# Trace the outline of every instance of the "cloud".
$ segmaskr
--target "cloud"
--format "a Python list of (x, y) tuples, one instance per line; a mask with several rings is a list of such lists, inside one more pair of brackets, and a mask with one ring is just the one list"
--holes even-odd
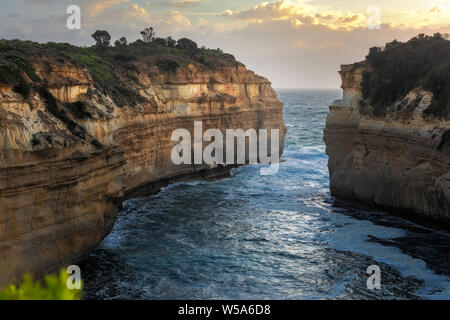
[(164, 7), (183, 8), (196, 6), (202, 1), (200, 0), (179, 0), (177, 1), (157, 1), (155, 2), (157, 6)]
[(232, 22), (245, 21), (245, 25), (222, 33), (210, 38), (207, 43), (212, 47), (219, 46), (229, 52), (235, 53), (236, 57), (252, 69), (267, 77), (278, 87), (338, 87), (340, 82), (338, 72), (341, 64), (351, 63), (363, 60), (367, 54), (370, 47), (383, 45), (395, 39), (405, 41), (420, 33), (432, 34), (436, 32), (450, 32), (450, 27), (407, 24), (383, 23), (380, 30), (369, 30), (366, 26), (366, 16), (361, 13), (341, 12), (329, 10), (317, 10), (317, 8), (294, 4), (288, 1), (280, 1), (273, 3), (264, 3), (249, 9), (235, 12), (229, 10), (221, 13), (221, 17)]
[[(249, 9), (237, 11), (226, 10), (221, 13), (221, 17), (227, 18), (235, 21), (240, 20), (251, 22), (264, 22), (270, 20), (288, 20), (293, 22), (298, 25), (305, 24), (323, 25), (331, 29), (337, 29), (341, 28), (350, 29), (354, 29), (366, 26), (367, 18), (364, 12), (348, 12), (330, 9), (331, 8), (309, 4), (312, 2), (285, 0), (280, 0), (275, 2), (264, 2)], [(409, 10), (400, 10), (394, 11), (389, 15), (381, 16), (383, 23), (391, 25), (392, 27), (405, 29), (412, 28), (418, 29), (429, 26), (439, 26), (445, 21), (450, 21), (450, 14), (449, 5), (445, 4), (439, 4), (425, 11), (413, 9)]]
[(249, 9), (235, 12), (228, 10), (223, 11), (220, 16), (234, 20), (245, 20), (251, 22), (259, 22), (283, 20), (287, 20), (299, 25), (306, 24), (323, 25), (331, 29), (342, 28), (356, 28), (365, 25), (366, 21), (365, 17), (362, 13), (343, 12), (326, 9), (319, 6), (314, 6), (303, 3), (297, 3), (287, 0), (282, 0), (272, 3), (264, 2)]
[(123, 36), (133, 40), (140, 37), (139, 32), (145, 27), (152, 24), (153, 19), (147, 10), (131, 0), (81, 0), (75, 1), (81, 8), (81, 30), (69, 30), (65, 27), (68, 16), (65, 9), (69, 4), (73, 4), (74, 0), (51, 1), (53, 0), (36, 1), (35, 5), (55, 2), (55, 4), (42, 7), (48, 9), (45, 13), (41, 13), (34, 16), (27, 13), (28, 17), (22, 16), (18, 20), (8, 19), (8, 22), (0, 21), (0, 26), (2, 29), (2, 33), (6, 34), (9, 39), (14, 38), (27, 39), (42, 42), (52, 41), (59, 42), (69, 42), (79, 45), (91, 45), (93, 41), (90, 36), (96, 29), (103, 29), (109, 31), (114, 39)]
[(84, 4), (85, 7), (87, 7), (87, 11), (90, 16), (94, 16), (103, 12), (107, 9), (108, 9), (118, 4), (123, 3), (130, 3), (130, 0), (109, 0), (93, 1), (86, 0), (82, 1), (82, 5)]
[[(79, 32), (65, 29), (66, 13), (59, 6), (53, 11), (49, 10), (45, 16), (40, 15), (30, 19), (25, 17), (25, 13), (15, 19), (9, 18), (1, 20), (2, 34), (10, 38), (19, 38), (45, 42), (49, 41), (68, 42), (80, 45), (90, 45), (94, 43), (90, 36), (96, 29), (109, 30), (114, 40), (125, 35), (130, 42), (140, 37), (139, 32), (146, 26), (154, 26), (158, 36), (189, 37), (201, 45), (205, 45), (211, 48), (220, 48), (234, 55), (251, 69), (271, 80), (276, 87), (339, 87), (340, 79), (337, 73), (340, 64), (350, 63), (364, 59), (370, 47), (383, 45), (394, 39), (404, 41), (420, 33), (449, 32), (448, 22), (435, 25), (433, 21), (441, 21), (443, 16), (450, 13), (447, 7), (440, 5), (432, 6), (423, 12), (408, 10), (396, 12), (394, 18), (383, 16), (381, 30), (369, 30), (366, 26), (366, 17), (364, 13), (333, 10), (312, 5), (308, 2), (296, 2), (284, 0), (268, 3), (262, 3), (248, 9), (237, 11), (227, 10), (214, 16), (206, 16), (191, 20), (193, 16), (184, 14), (183, 8), (171, 9), (162, 14), (155, 15), (151, 8), (158, 5), (154, 1), (142, 6), (135, 0), (77, 0), (82, 9), (82, 28)], [(50, 3), (59, 4), (64, 1), (41, 0), (39, 4)]]
[(239, 11), (235, 12), (228, 10), (224, 11), (222, 15), (234, 19), (240, 19), (257, 21), (264, 20), (274, 20), (291, 16), (304, 14), (304, 9), (298, 6), (293, 5), (286, 1), (282, 0), (274, 3), (264, 2), (249, 9)]
[(194, 31), (193, 25), (190, 20), (179, 12), (174, 10), (170, 10), (165, 16), (155, 18), (152, 21), (152, 25), (155, 26), (158, 35), (163, 36), (178, 36), (182, 35), (184, 36)]
[(398, 10), (394, 11), (392, 20), (390, 25), (400, 28), (418, 28), (436, 26), (440, 25), (444, 21), (450, 21), (450, 13), (445, 6), (435, 6), (425, 11), (413, 9), (414, 10)]
[(442, 13), (442, 11), (439, 7), (435, 6), (427, 12), (432, 13)]

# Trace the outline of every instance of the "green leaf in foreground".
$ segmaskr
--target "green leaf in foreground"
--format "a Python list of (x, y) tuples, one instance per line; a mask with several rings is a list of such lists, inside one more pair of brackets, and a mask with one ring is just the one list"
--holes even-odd
[(67, 286), (67, 281), (69, 276), (64, 269), (60, 271), (59, 275), (48, 275), (41, 281), (33, 281), (32, 276), (30, 275), (25, 275), (20, 283), (16, 284), (12, 284), (0, 291), (0, 300), (80, 300), (82, 295), (80, 290), (70, 290)]

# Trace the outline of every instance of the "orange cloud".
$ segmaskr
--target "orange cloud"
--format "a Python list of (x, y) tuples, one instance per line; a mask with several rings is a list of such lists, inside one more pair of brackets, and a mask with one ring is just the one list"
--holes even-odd
[(355, 28), (365, 26), (366, 20), (365, 16), (361, 13), (343, 12), (328, 10), (317, 6), (313, 6), (305, 4), (297, 4), (287, 0), (282, 0), (272, 3), (264, 2), (252, 8), (235, 12), (228, 10), (222, 12), (221, 16), (235, 20), (245, 20), (251, 22), (258, 22), (284, 20), (290, 21), (296, 25), (309, 24), (326, 26), (332, 29), (341, 28)]
[(100, 1), (87, 1), (89, 2), (88, 11), (89, 15), (94, 16), (111, 7), (112, 7), (117, 4), (122, 3), (128, 3), (131, 1), (129, 0), (102, 0)]

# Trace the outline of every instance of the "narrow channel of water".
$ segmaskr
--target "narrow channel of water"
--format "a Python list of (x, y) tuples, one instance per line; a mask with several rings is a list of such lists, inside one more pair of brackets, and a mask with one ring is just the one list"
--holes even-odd
[[(214, 181), (198, 181), (175, 183), (156, 195), (129, 200), (120, 214), (113, 231), (104, 241), (101, 246), (82, 263), (86, 299), (335, 299), (450, 298), (450, 234), (444, 231), (436, 231), (387, 214), (347, 209), (335, 206), (329, 192), (329, 181), (325, 148), (322, 137), (329, 104), (341, 95), (340, 91), (320, 90), (279, 90), (279, 97), (285, 105), (285, 120), (288, 130), (284, 160), (277, 175), (271, 176), (259, 176), (260, 166), (248, 166), (234, 170), (231, 178)], [(381, 267), (381, 290), (373, 291), (367, 289), (367, 267), (375, 264)]]

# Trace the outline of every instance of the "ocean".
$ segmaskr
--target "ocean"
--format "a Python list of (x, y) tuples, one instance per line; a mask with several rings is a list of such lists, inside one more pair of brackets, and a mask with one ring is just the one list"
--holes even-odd
[[(450, 299), (450, 233), (418, 225), (405, 219), (382, 212), (364, 211), (335, 205), (329, 191), (329, 180), (323, 133), (329, 104), (341, 96), (341, 90), (277, 90), (280, 100), (285, 104), (284, 115), (287, 128), (286, 147), (278, 174), (271, 176), (260, 176), (260, 164), (233, 169), (231, 177), (212, 181), (198, 180), (171, 184), (157, 194), (125, 201), (112, 233), (81, 264), (85, 299), (419, 299)], [(380, 289), (371, 289), (367, 286), (369, 266), (377, 266), (379, 270)]]

